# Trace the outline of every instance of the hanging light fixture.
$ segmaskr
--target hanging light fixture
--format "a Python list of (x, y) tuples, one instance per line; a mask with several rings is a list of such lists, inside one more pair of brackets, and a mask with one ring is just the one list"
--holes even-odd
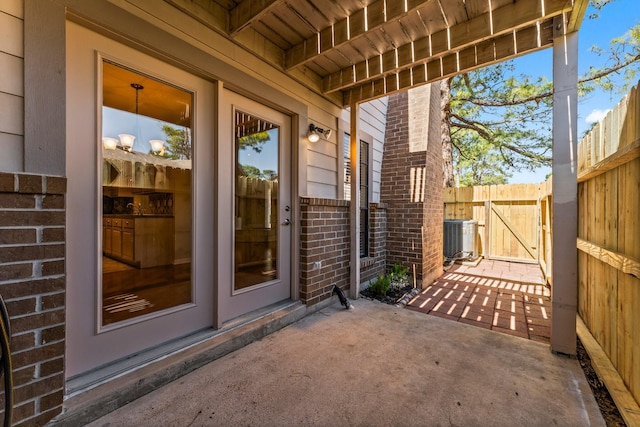
[(136, 137), (134, 135), (128, 134), (119, 134), (120, 143), (122, 147), (125, 151), (131, 152), (133, 148), (134, 141)]
[(114, 150), (117, 148), (118, 144), (118, 140), (114, 138), (107, 137), (103, 137), (102, 139), (103, 145), (104, 148), (110, 150)]
[(164, 153), (164, 141), (160, 140), (150, 140), (152, 151), (155, 154), (163, 155)]
[[(122, 133), (118, 135), (120, 144), (120, 147), (118, 147), (118, 140), (114, 138), (106, 137), (102, 138), (103, 147), (106, 149), (113, 150), (117, 148), (120, 148), (128, 152), (132, 152), (134, 143), (136, 136), (131, 134)], [(131, 83), (130, 86), (136, 91), (135, 100), (136, 128), (136, 133), (140, 132), (139, 131), (139, 126), (138, 121), (139, 117), (139, 91), (145, 88), (144, 86), (138, 83)]]

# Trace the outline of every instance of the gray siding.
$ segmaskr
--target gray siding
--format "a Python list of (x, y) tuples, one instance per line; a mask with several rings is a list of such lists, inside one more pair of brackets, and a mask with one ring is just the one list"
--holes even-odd
[(24, 71), (23, 0), (3, 0), (0, 4), (0, 72), (2, 76), (0, 80), (0, 145), (3, 153), (0, 157), (0, 171), (17, 172), (23, 171), (24, 112)]

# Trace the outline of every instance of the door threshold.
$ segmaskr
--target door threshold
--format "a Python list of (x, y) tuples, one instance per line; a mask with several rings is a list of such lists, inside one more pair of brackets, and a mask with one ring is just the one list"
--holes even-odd
[(172, 341), (67, 380), (63, 413), (52, 421), (51, 425), (83, 425), (187, 374), (202, 366), (268, 335), (300, 319), (316, 310), (309, 310), (299, 301), (288, 300), (264, 308), (229, 321), (219, 330), (207, 329)]

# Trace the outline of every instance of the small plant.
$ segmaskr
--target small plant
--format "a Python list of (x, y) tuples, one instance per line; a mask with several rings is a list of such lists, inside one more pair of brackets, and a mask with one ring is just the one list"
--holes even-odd
[(402, 278), (406, 277), (408, 273), (408, 268), (406, 268), (402, 267), (402, 265), (396, 262), (391, 269), (390, 273), (388, 274), (392, 277), (395, 277)]
[(390, 277), (386, 275), (380, 274), (371, 284), (369, 288), (374, 293), (381, 296), (385, 295), (389, 289), (391, 285)]
[(400, 264), (396, 262), (391, 269), (390, 273), (388, 275), (391, 285), (397, 288), (401, 288), (406, 286), (408, 277), (408, 268), (405, 268)]

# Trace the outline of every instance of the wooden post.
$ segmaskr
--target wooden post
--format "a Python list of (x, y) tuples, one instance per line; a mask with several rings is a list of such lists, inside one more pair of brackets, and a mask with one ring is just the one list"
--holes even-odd
[(554, 86), (553, 101), (553, 205), (552, 270), (553, 280), (552, 295), (551, 350), (556, 353), (576, 355), (576, 324), (578, 279), (577, 274), (577, 103), (578, 33), (565, 34), (564, 28), (566, 16), (559, 16), (554, 21), (553, 66), (553, 82)]
[(491, 249), (490, 251), (491, 243), (491, 201), (490, 194), (487, 194), (489, 199), (484, 202), (485, 219), (484, 240), (483, 255), (484, 259), (489, 259), (491, 255)]
[(351, 246), (350, 261), (350, 285), (349, 296), (353, 299), (357, 299), (359, 295), (360, 281), (360, 198), (360, 161), (358, 129), (359, 113), (359, 105), (355, 103), (350, 106), (350, 162), (351, 166), (350, 175), (351, 180), (350, 203), (350, 242)]

